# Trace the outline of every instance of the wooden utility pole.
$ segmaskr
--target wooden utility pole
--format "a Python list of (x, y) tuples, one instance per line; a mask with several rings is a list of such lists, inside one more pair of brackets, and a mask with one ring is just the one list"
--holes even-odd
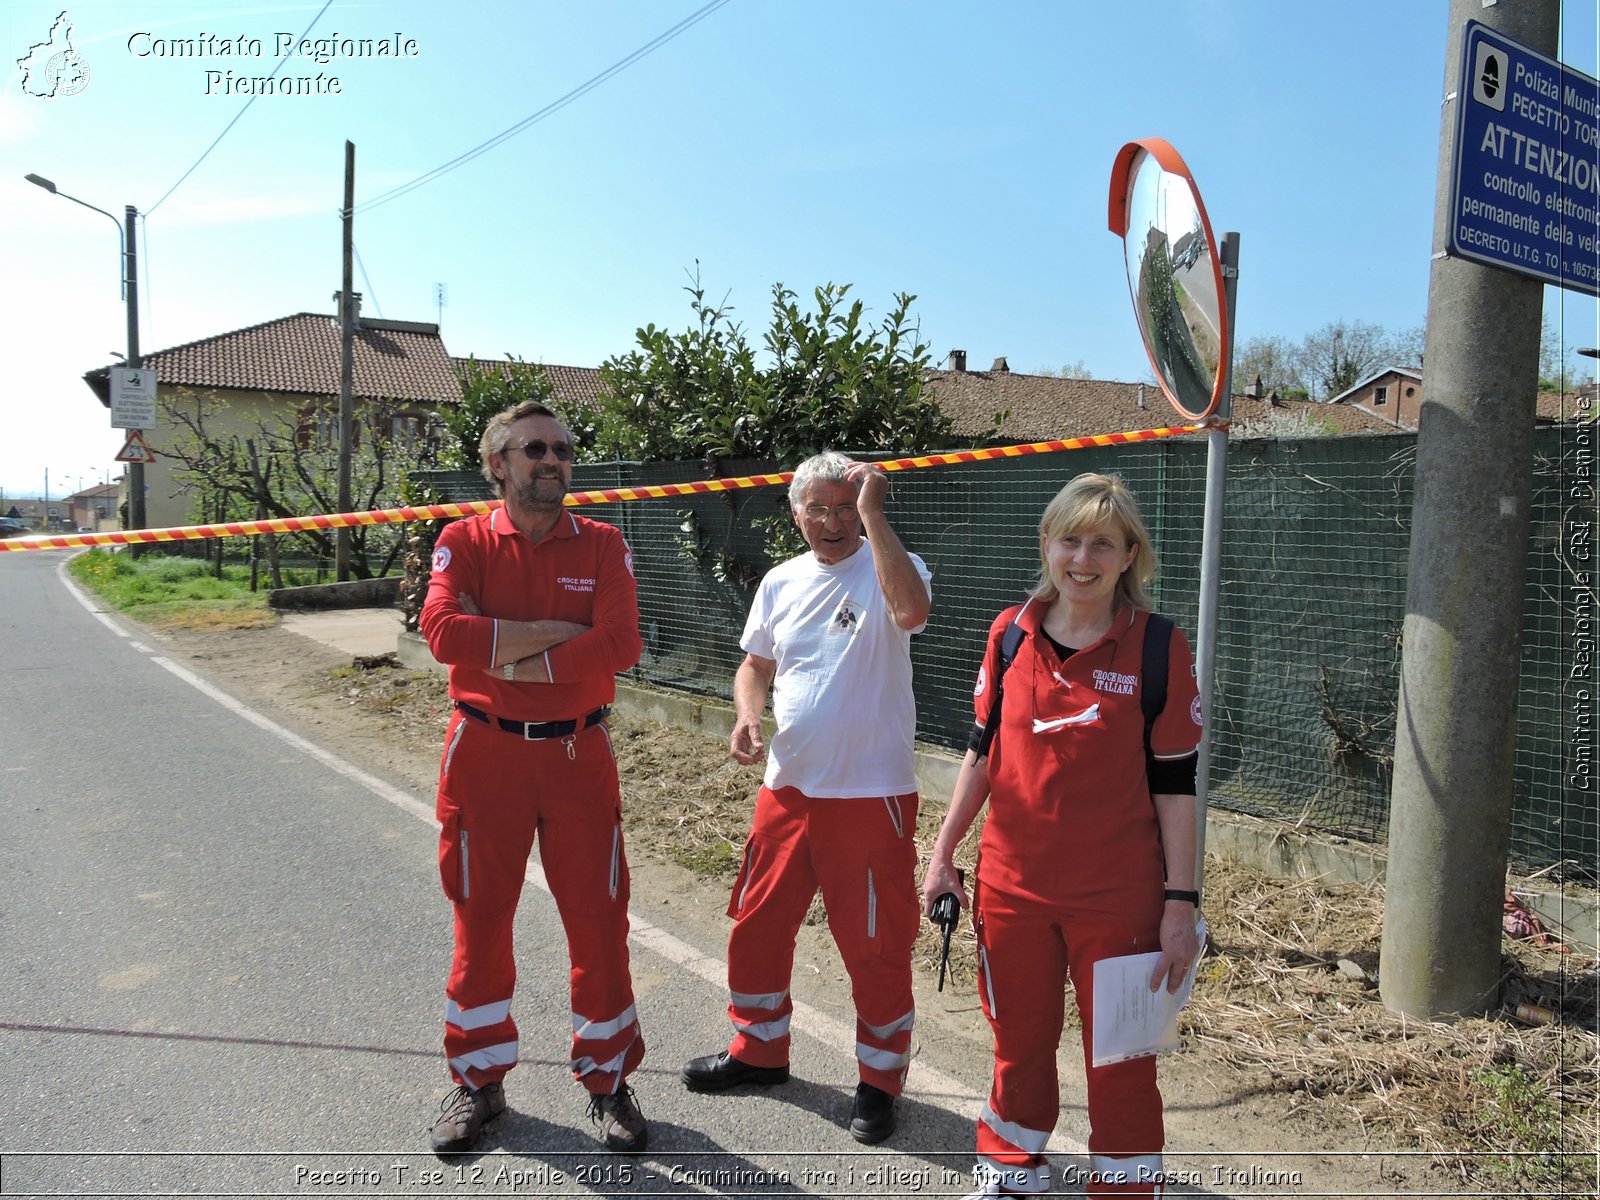
[[(342, 280), (339, 304), (341, 340), (341, 355), (338, 427), (338, 511), (343, 513), (352, 511), (353, 395), (353, 337), (358, 303), (353, 290), (353, 217), (355, 150), (353, 143), (346, 141), (345, 146), (344, 198), (342, 212)], [(336, 530), (335, 555), (336, 579), (341, 582), (350, 579), (351, 531), (347, 526)]]

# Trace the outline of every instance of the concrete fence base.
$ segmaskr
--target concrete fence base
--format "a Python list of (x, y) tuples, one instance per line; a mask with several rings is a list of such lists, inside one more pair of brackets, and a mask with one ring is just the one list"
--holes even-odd
[(400, 575), (377, 578), (273, 589), (267, 592), (267, 604), (275, 610), (315, 610), (394, 607), (403, 579)]

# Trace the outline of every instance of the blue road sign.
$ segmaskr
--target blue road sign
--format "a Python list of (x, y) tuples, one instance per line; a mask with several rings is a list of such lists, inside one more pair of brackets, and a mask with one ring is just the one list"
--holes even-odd
[(1448, 248), (1452, 254), (1529, 275), (1565, 288), (1600, 295), (1600, 82), (1516, 42), (1476, 21), (1466, 22), (1460, 84)]

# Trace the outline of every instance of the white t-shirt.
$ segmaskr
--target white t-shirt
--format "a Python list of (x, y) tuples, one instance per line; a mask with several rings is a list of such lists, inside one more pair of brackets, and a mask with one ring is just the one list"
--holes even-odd
[[(740, 644), (746, 652), (776, 661), (772, 700), (777, 732), (769, 744), (765, 784), (770, 788), (794, 787), (816, 798), (849, 798), (904, 794), (916, 790), (914, 766), (915, 707), (909, 649), (912, 630), (901, 629), (890, 614), (878, 580), (870, 545), (864, 540), (857, 551), (837, 564), (822, 565), (810, 551), (773, 568), (759, 585)], [(926, 586), (932, 575), (921, 558), (912, 553), (911, 560)]]

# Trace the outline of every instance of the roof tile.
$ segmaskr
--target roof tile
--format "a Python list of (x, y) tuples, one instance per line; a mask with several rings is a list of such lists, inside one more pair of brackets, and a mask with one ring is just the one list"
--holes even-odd
[[(143, 366), (155, 369), (162, 385), (334, 396), (340, 391), (340, 331), (337, 319), (325, 314), (301, 313), (140, 356)], [(362, 318), (353, 343), (353, 392), (358, 397), (436, 403), (457, 400), (461, 392), (436, 325)], [(87, 373), (85, 379), (105, 403), (109, 403), (109, 365)]]
[[(930, 370), (926, 377), (926, 389), (944, 413), (954, 419), (957, 433), (971, 437), (988, 430), (997, 414), (1007, 412), (996, 436), (1004, 442), (1031, 442), (1191, 424), (1167, 402), (1158, 385), (1103, 380), (1075, 379), (1004, 372)], [(1235, 419), (1264, 416), (1269, 411), (1292, 413), (1306, 408), (1337, 433), (1393, 433), (1394, 425), (1359, 408), (1293, 400), (1272, 403), (1239, 395), (1234, 400)]]

